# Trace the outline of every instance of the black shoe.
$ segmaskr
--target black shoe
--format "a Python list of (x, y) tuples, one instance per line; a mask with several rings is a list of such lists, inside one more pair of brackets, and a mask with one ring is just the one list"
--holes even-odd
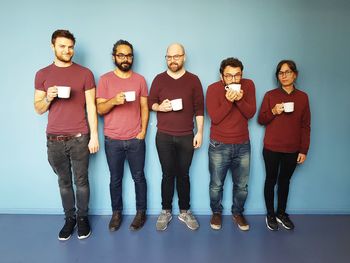
[(292, 221), (290, 219), (288, 214), (284, 213), (285, 214), (278, 214), (276, 217), (278, 223), (282, 224), (283, 227), (288, 230), (292, 230), (294, 229), (294, 225)]
[(114, 211), (111, 219), (109, 223), (109, 230), (112, 232), (118, 230), (121, 224), (122, 220), (122, 213), (119, 211)]
[(130, 230), (131, 230), (135, 231), (140, 229), (144, 226), (146, 219), (146, 215), (145, 211), (137, 211), (137, 212), (130, 226)]
[(278, 223), (275, 216), (267, 215), (265, 221), (266, 221), (266, 225), (268, 229), (273, 231), (277, 231), (279, 227), (278, 228)]
[(76, 218), (74, 217), (66, 217), (64, 226), (63, 227), (59, 233), (58, 239), (62, 241), (68, 240), (71, 236), (73, 232), (76, 225)]
[(83, 217), (78, 217), (77, 223), (78, 227), (78, 239), (84, 239), (89, 237), (91, 233), (91, 230), (88, 218), (87, 216), (81, 216)]

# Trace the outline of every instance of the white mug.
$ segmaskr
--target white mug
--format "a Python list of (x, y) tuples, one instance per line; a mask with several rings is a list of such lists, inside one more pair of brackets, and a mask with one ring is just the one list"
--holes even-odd
[(135, 101), (136, 97), (136, 95), (135, 91), (126, 91), (128, 92), (124, 92), (125, 98), (126, 101), (128, 102)]
[(70, 96), (71, 87), (67, 86), (56, 86), (58, 94), (58, 98), (69, 98)]
[(182, 98), (178, 98), (178, 99), (171, 100), (171, 103), (173, 111), (178, 111), (182, 109), (183, 109)]
[(284, 108), (284, 112), (289, 113), (289, 112), (293, 112), (294, 110), (294, 102), (285, 102), (287, 103), (283, 103)]
[(230, 84), (225, 87), (225, 90), (229, 90), (230, 88), (230, 90), (239, 92), (241, 88), (241, 84), (233, 83)]

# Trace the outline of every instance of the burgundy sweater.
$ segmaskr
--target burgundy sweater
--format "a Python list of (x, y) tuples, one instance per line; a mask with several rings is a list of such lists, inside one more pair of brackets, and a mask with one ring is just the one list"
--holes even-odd
[(206, 99), (207, 111), (211, 119), (210, 138), (217, 141), (227, 144), (239, 144), (249, 140), (248, 120), (254, 116), (256, 109), (255, 87), (253, 81), (249, 79), (241, 79), (241, 88), (244, 92), (241, 100), (233, 102), (228, 101), (225, 96), (226, 91), (222, 82), (222, 81), (215, 82), (208, 87), (206, 95)]
[(178, 79), (174, 79), (164, 72), (156, 76), (152, 83), (148, 100), (149, 109), (152, 109), (152, 105), (155, 103), (161, 104), (165, 99), (174, 100), (172, 99), (182, 98), (183, 105), (183, 109), (179, 111), (161, 112), (157, 112), (157, 125), (158, 131), (175, 136), (180, 136), (192, 134), (194, 126), (193, 121), (193, 116), (204, 116), (204, 97), (201, 83), (198, 77), (187, 71), (184, 75)]
[[(264, 147), (269, 150), (279, 152), (284, 152), (288, 153), (297, 152), (307, 154), (310, 142), (310, 121), (311, 117), (308, 97), (306, 93), (296, 89), (291, 93), (289, 94), (281, 88), (276, 88), (276, 89), (268, 91), (265, 95), (262, 103), (258, 118), (259, 123), (266, 126), (264, 141)], [(294, 111), (290, 113), (283, 113), (279, 115), (272, 115), (272, 109), (277, 103), (281, 103), (283, 102), (294, 102)]]

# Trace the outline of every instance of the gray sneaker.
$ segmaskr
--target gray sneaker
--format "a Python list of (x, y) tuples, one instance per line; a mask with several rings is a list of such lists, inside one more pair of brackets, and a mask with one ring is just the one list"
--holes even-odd
[(199, 228), (199, 225), (196, 219), (192, 213), (188, 210), (187, 211), (178, 215), (178, 219), (186, 224), (188, 228), (192, 229), (190, 230), (195, 230)]
[(165, 210), (162, 210), (161, 213), (158, 218), (156, 224), (156, 228), (158, 231), (162, 231), (166, 230), (167, 227), (169, 223), (172, 219), (172, 214), (169, 212)]

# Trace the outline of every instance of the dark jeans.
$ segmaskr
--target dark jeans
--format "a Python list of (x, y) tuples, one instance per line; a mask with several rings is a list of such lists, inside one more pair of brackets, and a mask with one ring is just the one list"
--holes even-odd
[(172, 202), (174, 193), (175, 179), (176, 177), (176, 186), (179, 200), (178, 203), (180, 210), (188, 210), (190, 207), (190, 190), (189, 169), (191, 164), (194, 151), (193, 142), (193, 134), (184, 136), (174, 136), (158, 132), (157, 131), (156, 140), (156, 145), (160, 162), (161, 164), (163, 174), (162, 179), (161, 191), (162, 197), (162, 209), (172, 210)]
[(135, 184), (136, 204), (136, 209), (139, 211), (146, 211), (147, 207), (147, 186), (144, 173), (145, 155), (145, 141), (137, 139), (123, 140), (117, 140), (105, 137), (105, 150), (110, 173), (110, 192), (112, 208), (113, 211), (123, 211), (122, 190), (122, 182), (124, 171), (124, 164), (126, 159), (128, 160), (130, 171)]
[(209, 151), (208, 149), (209, 159), (210, 183), (209, 189), (210, 197), (210, 205), (213, 213), (221, 213), (223, 209), (222, 205), (223, 191), (223, 187), (228, 170), (230, 170), (232, 174), (233, 185), (232, 202), (231, 211), (233, 215), (243, 214), (245, 202), (248, 194), (248, 184), (250, 168), (250, 155), (251, 149), (249, 141), (241, 144), (226, 144), (212, 140), (210, 140)]
[(297, 164), (297, 159), (298, 153), (283, 153), (271, 151), (264, 148), (263, 151), (264, 163), (265, 161), (266, 176), (264, 190), (265, 202), (268, 215), (274, 215), (274, 189), (277, 182), (277, 192), (278, 200), (277, 209), (277, 214), (281, 214), (285, 213), (288, 198), (290, 178), (291, 178)]
[[(77, 212), (78, 216), (87, 216), (88, 212), (88, 206), (90, 193), (88, 177), (89, 153), (88, 147), (89, 135), (81, 135), (83, 136), (66, 141), (53, 141), (47, 140), (47, 146), (48, 160), (53, 170), (58, 175), (58, 180), (59, 188), (65, 215), (66, 217), (75, 216), (75, 196), (76, 198)], [(74, 183), (76, 187), (76, 193), (74, 193), (72, 182), (72, 170), (74, 175)]]

